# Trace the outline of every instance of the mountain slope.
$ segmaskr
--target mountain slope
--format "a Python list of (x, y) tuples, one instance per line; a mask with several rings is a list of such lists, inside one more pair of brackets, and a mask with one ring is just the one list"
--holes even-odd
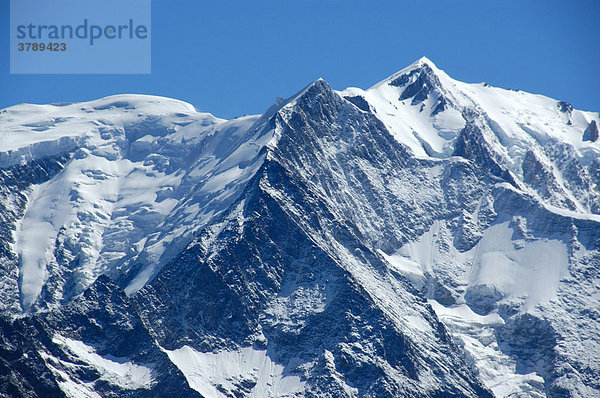
[[(599, 387), (596, 381), (600, 366), (595, 357), (585, 353), (586, 348), (598, 351), (598, 324), (584, 315), (597, 305), (597, 279), (599, 218), (597, 214), (600, 201), (597, 177), (598, 142), (589, 140), (586, 131), (596, 124), (598, 114), (575, 111), (568, 104), (539, 96), (454, 81), (425, 58), (366, 91), (347, 89), (342, 95), (362, 98), (400, 140), (409, 144), (416, 155), (422, 157), (446, 158), (458, 155), (489, 171), (509, 185), (497, 185), (492, 191), (492, 198), (485, 198), (476, 206), (463, 206), (464, 216), (460, 223), (471, 239), (461, 243), (464, 234), (450, 231), (456, 227), (442, 220), (416, 242), (407, 244), (389, 258), (421, 283), (426, 283), (432, 273), (446, 280), (444, 285), (453, 296), (431, 302), (460, 344), (464, 344), (470, 360), (477, 364), (487, 385), (500, 396), (525, 390), (529, 394), (561, 395), (573, 390), (583, 396), (593, 396)], [(480, 218), (481, 204), (493, 204), (494, 223), (485, 231), (472, 228), (474, 217)], [(514, 381), (507, 380), (507, 369), (514, 369)], [(415, 119), (430, 126), (428, 131), (416, 123)], [(582, 327), (580, 319), (586, 319), (587, 326)], [(564, 362), (575, 367), (567, 371)], [(490, 350), (490, 342), (499, 346)]]
[(165, 391), (208, 396), (593, 396), (600, 392), (600, 304), (598, 272), (600, 265), (600, 145), (594, 132), (600, 116), (542, 96), (458, 82), (424, 58), (367, 90), (352, 88), (337, 93), (320, 79), (263, 114), (226, 121), (195, 112), (188, 104), (160, 97), (117, 96), (81, 104), (11, 107), (0, 113), (1, 230), (2, 366), (8, 371), (0, 390), (13, 395), (124, 396), (155, 395)]
[[(519, 183), (519, 188), (538, 196), (548, 205), (578, 212), (599, 214), (600, 197), (597, 188), (598, 147), (597, 140), (591, 140), (591, 133), (597, 125), (598, 113), (575, 111), (570, 104), (538, 95), (492, 87), (486, 84), (468, 84), (452, 79), (425, 57), (367, 90), (350, 88), (340, 93), (347, 98), (362, 98), (400, 141), (409, 147), (417, 157), (447, 158), (453, 155), (468, 157), (463, 141), (467, 133), (482, 135), (491, 157)], [(472, 160), (482, 161), (481, 157)]]
[[(334, 175), (350, 168), (335, 163), (345, 157), (356, 160), (352, 152), (368, 145), (372, 151), (360, 153), (367, 161), (385, 153), (396, 155), (384, 161), (390, 166), (403, 167), (406, 154), (373, 115), (364, 115), (339, 97), (323, 81), (317, 81), (272, 118), (277, 143), (268, 152), (266, 162), (234, 210), (215, 231), (207, 231), (206, 236), (185, 251), (183, 257), (136, 296), (141, 302), (139, 307), (161, 343), (175, 348), (184, 344), (202, 352), (215, 347), (265, 347), (272, 360), (285, 366), (284, 370), (306, 382), (305, 393), (320, 396), (373, 395), (377, 396), (418, 395), (485, 395), (485, 391), (473, 378), (456, 353), (455, 348), (424, 300), (405, 280), (394, 275), (352, 221), (344, 221), (337, 205), (322, 192), (321, 180), (336, 184), (342, 181)], [(356, 120), (356, 129), (335, 122)], [(330, 383), (339, 378), (338, 372), (346, 376), (335, 382), (336, 390), (332, 392)], [(184, 306), (191, 309), (183, 313), (173, 310)], [(201, 294), (195, 293), (197, 286), (207, 286)], [(317, 331), (329, 328), (326, 338)], [(340, 150), (335, 154), (325, 154), (325, 150)], [(332, 149), (334, 144), (348, 147)], [(335, 187), (335, 192), (343, 192), (342, 187)], [(322, 361), (330, 364), (324, 370)]]
[[(27, 163), (31, 157), (66, 156), (69, 160), (60, 174), (48, 181), (31, 181), (36, 184), (27, 187), (28, 180), (20, 181), (24, 186), (19, 193), (27, 197), (27, 205), (13, 232), (13, 252), (20, 257), (20, 306), (27, 311), (32, 305), (44, 307), (62, 302), (79, 293), (101, 274), (106, 273), (127, 286), (129, 294), (138, 289), (191, 240), (191, 234), (228, 206), (235, 198), (244, 181), (250, 178), (260, 161), (255, 159), (263, 143), (256, 143), (249, 128), (258, 117), (223, 121), (206, 114), (197, 114), (189, 104), (157, 97), (117, 96), (85, 104), (35, 107), (29, 106), (10, 109), (3, 114), (4, 142), (11, 142), (1, 156), (5, 166)], [(23, 113), (43, 121), (23, 123), (19, 116)]]

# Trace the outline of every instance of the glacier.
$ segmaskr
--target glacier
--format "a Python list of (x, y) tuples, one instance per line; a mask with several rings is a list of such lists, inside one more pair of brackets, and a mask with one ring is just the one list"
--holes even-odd
[(600, 149), (597, 134), (600, 113), (575, 110), (570, 104), (539, 95), (454, 80), (427, 58), (422, 59), (367, 89), (351, 87), (338, 92), (320, 78), (286, 100), (280, 99), (264, 113), (224, 121), (179, 100), (144, 95), (118, 95), (84, 103), (14, 106), (0, 111), (0, 374), (0, 392), (9, 396), (191, 396), (315, 396), (324, 397), (473, 396), (592, 397), (600, 394)]

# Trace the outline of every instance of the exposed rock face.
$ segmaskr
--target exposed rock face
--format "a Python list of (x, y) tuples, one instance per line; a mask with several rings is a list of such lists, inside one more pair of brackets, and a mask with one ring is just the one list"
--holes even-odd
[[(42, 110), (28, 105), (7, 109), (0, 118), (7, 135), (30, 134), (0, 153), (1, 314), (0, 321), (0, 393), (11, 396), (200, 396), (375, 397), (596, 396), (600, 391), (600, 299), (596, 293), (600, 280), (600, 150), (594, 140), (581, 141), (581, 131), (596, 124), (597, 114), (584, 113), (548, 98), (454, 81), (424, 58), (368, 90), (352, 89), (339, 94), (319, 79), (288, 100), (280, 100), (263, 115), (227, 121), (197, 113), (186, 104), (162, 98), (125, 96)], [(34, 141), (41, 131), (50, 144)]]
[[(367, 181), (370, 176), (380, 178), (364, 167), (368, 164), (398, 173), (407, 166), (407, 154), (373, 115), (364, 115), (339, 97), (323, 82), (319, 81), (307, 89), (294, 105), (274, 116), (274, 128), (281, 133), (277, 147), (269, 151), (266, 161), (231, 214), (227, 215), (217, 233), (209, 232), (187, 250), (176, 263), (136, 296), (141, 312), (162, 345), (171, 350), (188, 343), (201, 352), (220, 347), (264, 345), (272, 352), (272, 358), (305, 381), (309, 393), (318, 396), (333, 396), (329, 382), (340, 372), (346, 380), (339, 382), (339, 393), (354, 388), (359, 395), (394, 396), (417, 393), (424, 395), (486, 395), (485, 391), (462, 363), (442, 326), (432, 315), (426, 302), (407, 282), (390, 273), (372, 245), (382, 237), (362, 235), (373, 228), (364, 224), (366, 220), (377, 222), (387, 210), (373, 207), (359, 197), (386, 197), (387, 193)], [(422, 329), (404, 333), (405, 317), (425, 315)], [(404, 291), (395, 303), (388, 302), (385, 296), (393, 291)], [(357, 118), (356, 130), (339, 123), (348, 118)], [(331, 355), (333, 368), (322, 367), (323, 355)], [(447, 366), (457, 366), (452, 378), (441, 370)], [(333, 143), (340, 146), (337, 154), (325, 153)], [(351, 186), (338, 173), (354, 175)], [(349, 218), (343, 225), (335, 220), (342, 214)], [(427, 353), (424, 345), (438, 347), (439, 351)], [(183, 314), (173, 310), (183, 306), (192, 310)], [(198, 286), (206, 286), (205, 293), (195, 294)], [(383, 228), (382, 233), (393, 234), (398, 232)], [(426, 373), (430, 383), (422, 383)], [(326, 337), (316, 331), (327, 330)], [(388, 239), (400, 239), (401, 233)], [(344, 197), (347, 205), (340, 209)], [(371, 272), (379, 276), (372, 280)]]
[(583, 136), (583, 140), (588, 141), (596, 142), (597, 141), (599, 137), (599, 133), (597, 124), (595, 120), (592, 120), (589, 125), (587, 129), (585, 131)]
[(574, 109), (572, 105), (570, 103), (563, 101), (559, 101), (558, 103), (558, 107), (561, 112), (570, 114), (572, 113)]
[(360, 109), (366, 112), (370, 112), (371, 110), (370, 106), (366, 100), (363, 97), (359, 96), (346, 96), (344, 98), (352, 103)]
[(576, 210), (576, 204), (564, 194), (564, 191), (557, 180), (550, 166), (546, 165), (538, 158), (534, 152), (530, 150), (526, 154), (522, 162), (523, 178), (524, 182), (535, 189), (539, 193), (541, 197), (547, 200), (554, 205), (572, 210)]
[(189, 388), (183, 375), (169, 360), (167, 356), (153, 340), (141, 321), (129, 305), (129, 300), (121, 289), (105, 276), (101, 276), (83, 294), (57, 311), (16, 319), (0, 318), (1, 336), (0, 345), (0, 366), (3, 370), (0, 380), (0, 392), (14, 397), (27, 396), (51, 397), (74, 396), (166, 396), (175, 391), (182, 396), (197, 396), (196, 392)]

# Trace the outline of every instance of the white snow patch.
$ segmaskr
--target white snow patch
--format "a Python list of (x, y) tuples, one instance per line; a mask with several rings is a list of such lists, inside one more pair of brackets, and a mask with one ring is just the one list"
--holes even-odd
[(426, 281), (421, 265), (417, 262), (403, 255), (399, 254), (388, 255), (379, 249), (379, 253), (386, 259), (393, 269), (408, 278), (417, 288), (421, 288), (425, 285)]
[(184, 374), (190, 387), (207, 397), (223, 397), (228, 396), (221, 390), (225, 390), (230, 393), (239, 389), (245, 390), (248, 397), (290, 397), (304, 390), (304, 384), (298, 375), (285, 374), (284, 366), (274, 363), (269, 357), (266, 350), (258, 350), (251, 347), (245, 347), (235, 351), (223, 351), (215, 353), (205, 353), (199, 352), (188, 346), (184, 346), (178, 349), (170, 351), (163, 349), (172, 361)]
[(489, 227), (475, 249), (472, 272), (469, 282), (469, 286), (489, 286), (503, 295), (504, 299), (514, 299), (525, 298), (525, 310), (533, 309), (537, 304), (546, 303), (556, 297), (560, 279), (568, 275), (568, 260), (567, 249), (564, 243), (555, 239), (541, 239), (519, 243), (517, 247), (512, 239), (513, 231), (508, 221)]
[(57, 383), (60, 388), (68, 398), (101, 398), (101, 396), (93, 390), (93, 383), (86, 383), (80, 380), (72, 378), (70, 374), (56, 367), (65, 362), (45, 352), (40, 351), (39, 354), (44, 359), (46, 366), (53, 374), (57, 379)]
[(483, 316), (474, 313), (467, 305), (463, 304), (450, 307), (446, 307), (433, 300), (428, 300), (430, 304), (440, 319), (448, 329), (455, 343), (464, 348), (467, 363), (471, 364), (478, 372), (482, 382), (498, 397), (515, 397), (527, 393), (527, 397), (545, 397), (544, 390), (544, 379), (536, 373), (521, 374), (517, 373), (516, 362), (500, 350), (494, 332), (494, 327), (503, 325), (504, 321), (498, 314), (494, 313)]
[[(561, 240), (546, 238), (515, 239), (509, 221), (493, 225), (486, 230), (477, 245), (467, 252), (460, 252), (451, 245), (440, 245), (439, 239), (449, 239), (443, 235), (446, 227), (443, 222), (436, 221), (429, 230), (418, 239), (403, 246), (398, 252), (391, 255), (381, 253), (393, 269), (406, 276), (418, 287), (424, 286), (429, 275), (451, 275), (462, 291), (484, 286), (479, 293), (494, 292), (499, 295), (491, 299), (520, 305), (520, 312), (534, 311), (537, 305), (546, 305), (556, 298), (560, 280), (568, 276), (568, 258), (566, 245)], [(544, 397), (544, 379), (536, 373), (518, 374), (516, 362), (499, 348), (494, 329), (505, 323), (495, 310), (486, 315), (478, 315), (466, 304), (463, 297), (459, 297), (456, 305), (447, 307), (432, 299), (428, 300), (439, 318), (448, 329), (454, 341), (465, 350), (466, 359), (480, 375), (482, 381), (497, 397), (519, 396), (523, 394), (532, 397)], [(463, 269), (465, 272), (457, 272), (454, 268)]]
[[(97, 354), (94, 348), (89, 346), (82, 342), (58, 335), (54, 335), (52, 342), (61, 346), (69, 351), (74, 357), (74, 358), (87, 364), (96, 370), (100, 375), (99, 380), (103, 380), (113, 385), (127, 390), (146, 389), (150, 388), (154, 381), (153, 370), (146, 366), (139, 365), (122, 358), (106, 358)], [(61, 360), (59, 361), (68, 368), (75, 368), (77, 365)]]

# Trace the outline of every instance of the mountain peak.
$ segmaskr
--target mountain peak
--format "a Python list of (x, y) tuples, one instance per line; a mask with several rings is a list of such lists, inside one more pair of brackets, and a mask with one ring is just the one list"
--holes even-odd
[(329, 84), (322, 78), (318, 78), (309, 84), (292, 96), (287, 99), (288, 100), (281, 101), (264, 114), (269, 117), (277, 111), (285, 107), (290, 104), (294, 104), (303, 99), (307, 97), (313, 97), (322, 94), (329, 95), (333, 93), (333, 91)]
[(370, 89), (375, 89), (384, 85), (392, 85), (396, 86), (403, 85), (398, 83), (409, 80), (409, 76), (419, 75), (423, 73), (428, 75), (437, 77), (444, 73), (429, 59), (427, 57), (423, 56), (413, 63), (371, 87)]
[(298, 92), (293, 98), (298, 98), (311, 91), (314, 90), (323, 91), (321, 90), (329, 91), (332, 89), (331, 88), (327, 82), (322, 78), (318, 78), (309, 84), (303, 89)]
[(411, 66), (419, 66), (426, 65), (432, 68), (433, 68), (437, 69), (436, 65), (428, 58), (425, 56), (423, 56), (413, 63)]

